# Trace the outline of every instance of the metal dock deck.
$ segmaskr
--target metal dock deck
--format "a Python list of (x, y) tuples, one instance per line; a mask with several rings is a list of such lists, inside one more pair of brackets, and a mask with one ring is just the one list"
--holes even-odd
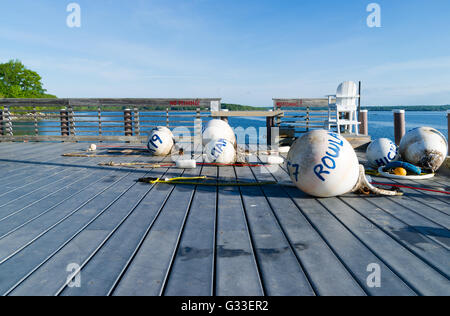
[[(137, 179), (144, 176), (164, 177), (206, 175), (224, 179), (285, 181), (289, 176), (282, 170), (273, 172), (257, 167), (206, 167), (186, 171), (170, 168), (147, 170), (97, 166), (111, 158), (78, 158), (60, 157), (63, 153), (85, 150), (88, 144), (58, 143), (0, 143), (0, 293), (4, 295), (157, 295), (180, 296), (343, 295), (450, 295), (450, 198), (445, 194), (404, 188), (405, 197), (368, 197), (351, 194), (340, 198), (318, 199), (309, 197), (295, 188), (280, 185), (228, 187), (211, 187), (137, 183)], [(434, 180), (419, 182), (402, 182), (406, 184), (449, 191), (449, 179), (439, 176)], [(146, 157), (117, 157), (114, 162), (149, 161)], [(69, 274), (80, 269), (79, 277), (71, 281)], [(380, 284), (375, 284), (377, 268), (380, 268)], [(389, 180), (373, 178), (381, 183)]]

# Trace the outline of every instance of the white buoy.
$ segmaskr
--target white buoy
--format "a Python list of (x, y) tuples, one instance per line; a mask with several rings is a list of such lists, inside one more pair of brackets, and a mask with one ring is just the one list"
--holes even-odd
[(318, 197), (329, 197), (338, 196), (352, 191), (358, 183), (360, 171), (357, 155), (348, 141), (338, 134), (324, 130), (316, 130), (307, 133), (303, 136), (295, 141), (290, 150), (287, 157), (287, 165), (289, 174), (292, 180), (299, 189), (310, 195)]
[(192, 159), (188, 159), (190, 160), (177, 160), (176, 163), (176, 167), (180, 169), (195, 169), (196, 167), (196, 161)]
[(374, 141), (368, 146), (366, 153), (366, 157), (371, 167), (378, 168), (384, 166), (393, 161), (397, 161), (399, 158), (399, 152), (397, 147), (395, 143), (389, 139), (385, 138), (381, 138)]
[(288, 146), (282, 146), (284, 147), (279, 147), (278, 150), (279, 153), (288, 153), (290, 149), (290, 147)]
[(227, 122), (217, 119), (213, 119), (208, 122), (205, 127), (203, 131), (202, 137), (203, 141), (203, 145), (206, 146), (212, 141), (220, 139), (224, 139), (230, 142), (234, 145), (236, 145), (236, 137), (233, 130)]
[(171, 153), (171, 151), (174, 145), (174, 138), (172, 132), (166, 127), (157, 127), (151, 131), (148, 141), (147, 146), (148, 150), (155, 156), (166, 156)]
[(405, 134), (400, 143), (400, 153), (403, 159), (408, 162), (419, 167), (430, 170), (434, 172), (440, 168), (446, 158), (448, 151), (448, 143), (444, 135), (434, 128), (426, 127), (421, 127), (412, 130)]
[(280, 165), (284, 163), (284, 158), (279, 156), (268, 155), (270, 156), (260, 156), (261, 161), (270, 165)]
[(218, 139), (212, 141), (205, 146), (206, 162), (213, 163), (228, 164), (232, 164), (236, 162), (236, 151), (233, 143), (225, 139)]
[(97, 148), (96, 144), (91, 144), (88, 150), (89, 151), (91, 151), (92, 152), (97, 150)]

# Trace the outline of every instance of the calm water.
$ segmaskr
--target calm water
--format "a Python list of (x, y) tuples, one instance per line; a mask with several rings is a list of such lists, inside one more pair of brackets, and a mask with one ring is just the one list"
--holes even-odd
[[(446, 112), (406, 112), (406, 129), (408, 130), (422, 126), (427, 126), (435, 128), (442, 132), (446, 136), (448, 135), (447, 124), (447, 116)], [(377, 111), (369, 112), (369, 134), (375, 139), (384, 137), (394, 139), (393, 118), (393, 112), (387, 112)], [(245, 129), (249, 127), (254, 127), (257, 131), (261, 131), (260, 138), (265, 140), (265, 130), (266, 122), (265, 118), (230, 118), (229, 124), (233, 127), (241, 127)], [(54, 131), (59, 131), (59, 122), (49, 122), (43, 121), (39, 123), (40, 128), (43, 129), (42, 134), (52, 135), (56, 135)], [(107, 130), (123, 130), (123, 123), (119, 122), (115, 123), (105, 123), (103, 129), (105, 135), (114, 135), (118, 133), (108, 133)], [(15, 134), (18, 135), (26, 133), (32, 133), (34, 130), (34, 126), (31, 121), (26, 128), (22, 127), (21, 130), (15, 129)], [(76, 125), (92, 126), (91, 130), (97, 128), (97, 123), (93, 123), (83, 122)], [(120, 121), (123, 118), (119, 116), (115, 118), (110, 118), (104, 119), (109, 121), (114, 120)], [(257, 141), (253, 136), (249, 140), (250, 143), (256, 143)], [(150, 130), (150, 127), (140, 129), (144, 133)], [(96, 132), (90, 132), (88, 133), (83, 133), (83, 135), (96, 135)], [(166, 115), (163, 112), (157, 114)], [(84, 128), (78, 128), (79, 132)], [(86, 118), (87, 121), (92, 118)], [(104, 127), (107, 125), (111, 127)], [(115, 114), (121, 114), (119, 112)]]
[[(406, 130), (408, 131), (417, 127), (426, 126), (436, 128), (447, 137), (448, 133), (447, 119), (447, 115), (445, 111), (441, 112), (406, 112)], [(394, 139), (393, 114), (391, 111), (383, 112), (385, 111), (374, 111), (369, 113), (369, 133), (373, 139), (382, 138), (387, 138)], [(236, 126), (249, 127), (247, 126), (264, 127), (265, 125), (265, 119), (257, 118), (251, 118), (247, 119), (239, 118), (237, 119), (231, 119), (230, 123), (233, 127)]]

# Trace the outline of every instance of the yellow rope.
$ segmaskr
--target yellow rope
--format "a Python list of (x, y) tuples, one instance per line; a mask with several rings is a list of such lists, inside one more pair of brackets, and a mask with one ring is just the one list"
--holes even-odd
[(278, 183), (274, 181), (260, 182), (231, 182), (223, 181), (219, 182), (219, 181), (211, 183), (212, 182), (194, 182), (188, 180), (217, 180), (214, 178), (209, 178), (205, 176), (199, 177), (181, 177), (169, 179), (162, 180), (159, 178), (140, 178), (138, 182), (141, 182), (153, 184), (158, 183), (188, 185), (211, 186), (252, 186), (271, 185)]

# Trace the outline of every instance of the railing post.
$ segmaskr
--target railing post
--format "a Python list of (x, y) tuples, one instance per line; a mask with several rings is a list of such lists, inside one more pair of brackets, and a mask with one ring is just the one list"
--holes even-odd
[(4, 121), (3, 110), (0, 109), (0, 135), (4, 136), (5, 135), (4, 128)]
[(125, 136), (133, 136), (133, 132), (132, 117), (132, 113), (131, 109), (125, 109), (124, 112), (124, 122)]
[(36, 106), (33, 106), (33, 112), (34, 122), (35, 136), (38, 136), (39, 134), (38, 122), (37, 115), (37, 110)]
[(359, 115), (359, 122), (361, 123), (359, 127), (359, 134), (368, 136), (366, 135), (370, 134), (368, 132), (368, 110), (360, 110)]
[(166, 108), (166, 127), (169, 128), (169, 108)]
[(68, 136), (70, 135), (69, 128), (69, 115), (67, 110), (65, 109), (61, 109), (60, 112), (61, 133), (61, 136)]
[(133, 115), (134, 115), (134, 122), (133, 130), (134, 128), (134, 133), (136, 136), (140, 136), (140, 123), (139, 114), (140, 116), (139, 110), (136, 106), (134, 109)]
[(74, 115), (75, 117), (74, 112), (72, 106), (69, 106), (68, 111), (69, 126), (70, 134), (71, 136), (75, 136), (76, 134), (75, 124)]
[(272, 137), (272, 129), (274, 126), (274, 117), (272, 116), (273, 117), (268, 116), (266, 119), (267, 135), (267, 146), (271, 148), (272, 144), (273, 146)]
[(9, 136), (13, 136), (13, 128), (11, 114), (8, 107), (5, 107), (3, 117), (4, 115), (4, 120), (6, 121), (5, 128), (5, 135)]
[(405, 134), (406, 133), (405, 118), (405, 111), (403, 110), (395, 110), (393, 111), (394, 115), (394, 123), (395, 143), (398, 145), (400, 145), (401, 140)]
[(98, 122), (98, 126), (99, 136), (103, 135), (102, 134), (102, 128), (101, 113), (102, 115), (101, 111), (101, 107), (99, 105), (97, 109)]

